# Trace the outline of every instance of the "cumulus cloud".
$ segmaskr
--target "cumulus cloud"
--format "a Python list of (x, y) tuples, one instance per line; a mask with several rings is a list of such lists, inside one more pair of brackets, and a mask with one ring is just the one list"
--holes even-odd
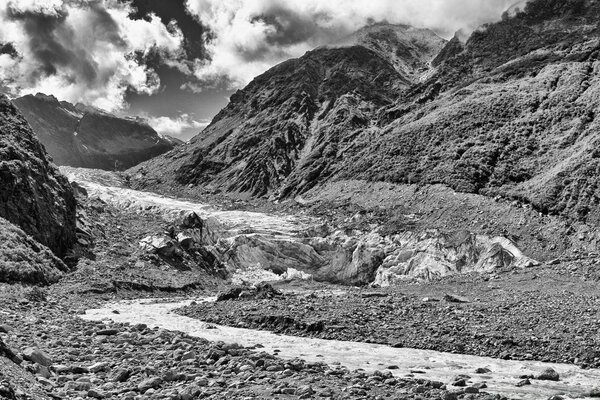
[(0, 83), (14, 95), (43, 92), (74, 103), (81, 102), (111, 111), (125, 107), (125, 98), (128, 91), (150, 94), (154, 93), (160, 88), (160, 80), (156, 72), (145, 64), (144, 58), (151, 53), (158, 53), (167, 60), (176, 60), (181, 55), (183, 38), (180, 30), (173, 24), (164, 25), (155, 14), (143, 19), (131, 19), (132, 9), (130, 3), (114, 0), (9, 0), (0, 5), (0, 49), (8, 46), (9, 51), (0, 52)]
[(204, 84), (200, 87), (225, 85), (234, 88), (245, 85), (254, 77), (274, 65), (289, 58), (301, 56), (304, 52), (348, 35), (366, 25), (375, 22), (403, 23), (422, 28), (430, 28), (442, 36), (450, 37), (458, 30), (471, 31), (483, 23), (499, 20), (503, 11), (512, 5), (516, 0), (301, 0), (187, 0), (187, 7), (202, 23), (210, 28), (213, 34), (207, 45), (211, 60), (195, 60), (194, 74)]
[(172, 136), (180, 136), (185, 132), (194, 129), (196, 133), (204, 128), (209, 124), (210, 120), (202, 120), (198, 121), (193, 119), (189, 114), (183, 114), (176, 118), (164, 117), (166, 116), (158, 117), (153, 117), (147, 118), (147, 121), (150, 126), (160, 134)]

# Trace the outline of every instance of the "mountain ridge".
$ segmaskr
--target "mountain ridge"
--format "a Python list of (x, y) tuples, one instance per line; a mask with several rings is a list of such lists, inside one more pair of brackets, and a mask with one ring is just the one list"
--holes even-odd
[(121, 118), (98, 109), (80, 104), (74, 105), (65, 101), (59, 101), (54, 96), (40, 93), (34, 95), (27, 95), (13, 100), (14, 104), (18, 107), (32, 127), (54, 161), (57, 165), (115, 170), (123, 170), (174, 148), (177, 142), (170, 138), (164, 138), (157, 134), (145, 121), (138, 118)]
[[(597, 0), (534, 0), (513, 15), (475, 31), (464, 44), (456, 38), (447, 43), (431, 61), (436, 71), (414, 84), (393, 69), (390, 62), (374, 51), (361, 46), (351, 47), (356, 54), (342, 48), (318, 49), (274, 67), (232, 96), (230, 104), (217, 115), (209, 126), (187, 146), (131, 170), (135, 185), (146, 187), (160, 182), (215, 187), (227, 192), (283, 199), (294, 197), (324, 182), (347, 179), (360, 179), (405, 184), (444, 184), (456, 191), (503, 197), (529, 203), (543, 213), (559, 214), (578, 220), (600, 220), (600, 210), (593, 171), (597, 168), (594, 153), (597, 95), (600, 85), (597, 75), (600, 40), (597, 20), (600, 10)], [(386, 82), (374, 82), (364, 79), (361, 84), (340, 85), (337, 91), (319, 90), (327, 86), (315, 81), (311, 87), (301, 86), (291, 67), (304, 68), (317, 58), (325, 60), (336, 51), (341, 63), (328, 65), (329, 71), (339, 72), (339, 65), (352, 66), (344, 71), (344, 79), (362, 72), (367, 76), (379, 76), (375, 71), (390, 71)], [(299, 130), (294, 146), (279, 148), (271, 144), (292, 122)], [(374, 68), (351, 64), (360, 52), (381, 63)], [(306, 88), (310, 94), (290, 107), (291, 93), (302, 93)], [(268, 104), (263, 102), (265, 87), (282, 95), (272, 96)], [(386, 101), (374, 101), (382, 93)], [(302, 104), (311, 112), (303, 115)], [(569, 179), (573, 171), (578, 179)]]

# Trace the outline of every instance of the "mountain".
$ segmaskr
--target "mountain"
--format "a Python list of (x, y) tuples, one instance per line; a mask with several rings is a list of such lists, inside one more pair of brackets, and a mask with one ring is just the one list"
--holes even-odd
[(4, 94), (0, 96), (0, 225), (2, 226), (0, 238), (0, 281), (50, 282), (54, 280), (66, 266), (56, 257), (64, 257), (75, 242), (76, 218), (75, 214), (76, 202), (70, 185), (67, 180), (49, 160), (44, 148), (36, 138), (28, 123)]
[(137, 118), (121, 118), (91, 107), (79, 104), (73, 105), (65, 101), (60, 102), (54, 97), (39, 93), (35, 95), (29, 95), (13, 100), (14, 104), (19, 108), (56, 164), (60, 165), (111, 170), (122, 170), (175, 148), (176, 140), (159, 136), (144, 120)]
[[(226, 190), (261, 196), (277, 192), (284, 197), (303, 192), (335, 173), (336, 165), (345, 157), (344, 153), (363, 131), (373, 132), (373, 123), (380, 109), (390, 106), (419, 79), (415, 77), (424, 72), (427, 63), (435, 54), (434, 48), (441, 48), (443, 41), (432, 32), (423, 30), (416, 32), (406, 27), (393, 28), (384, 24), (362, 31), (349, 39), (350, 44), (324, 47), (278, 65), (252, 81), (247, 87), (231, 96), (230, 104), (217, 115), (209, 126), (186, 146), (176, 149), (141, 166), (137, 171), (149, 174), (144, 182), (152, 186), (157, 180), (176, 181), (181, 184), (208, 184), (221, 187)], [(394, 62), (389, 57), (397, 55), (392, 46), (414, 55), (405, 63)], [(387, 41), (375, 49), (366, 46), (377, 42), (372, 37), (388, 37)], [(414, 43), (408, 48), (405, 43)]]
[(325, 47), (353, 46), (358, 45), (372, 50), (392, 64), (396, 70), (411, 82), (416, 83), (423, 79), (431, 69), (431, 62), (445, 46), (447, 41), (428, 29), (420, 29), (405, 25), (395, 25), (384, 23), (378, 23), (365, 27), (333, 44)]
[[(300, 194), (321, 183), (350, 179), (424, 185), (443, 184), (457, 191), (515, 199), (530, 204), (539, 211), (586, 221), (600, 221), (599, 193), (599, 121), (596, 116), (599, 104), (598, 58), (600, 53), (598, 22), (600, 5), (594, 0), (534, 0), (504, 16), (502, 21), (479, 28), (464, 44), (455, 37), (432, 60), (433, 69), (423, 74), (421, 82), (395, 68), (393, 62), (366, 42), (352, 47), (319, 49), (270, 69), (232, 97), (229, 105), (215, 117), (210, 126), (187, 145), (135, 169), (140, 187), (162, 181), (220, 186), (223, 190), (284, 198)], [(388, 32), (385, 46), (397, 40)], [(422, 52), (425, 61), (433, 52)]]

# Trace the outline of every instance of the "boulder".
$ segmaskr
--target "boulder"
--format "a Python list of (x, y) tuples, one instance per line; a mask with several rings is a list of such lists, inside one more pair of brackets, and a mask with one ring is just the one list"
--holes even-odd
[(150, 252), (156, 253), (166, 257), (171, 257), (175, 254), (177, 249), (176, 244), (171, 238), (165, 235), (160, 236), (148, 236), (144, 238), (140, 241), (140, 247)]
[(555, 381), (559, 381), (560, 377), (558, 373), (554, 369), (550, 368), (547, 368), (541, 373), (537, 376), (536, 375), (536, 379), (541, 380)]
[(24, 359), (38, 364), (45, 367), (48, 367), (52, 365), (52, 361), (50, 357), (44, 352), (38, 348), (32, 347), (28, 347), (23, 350), (22, 354)]

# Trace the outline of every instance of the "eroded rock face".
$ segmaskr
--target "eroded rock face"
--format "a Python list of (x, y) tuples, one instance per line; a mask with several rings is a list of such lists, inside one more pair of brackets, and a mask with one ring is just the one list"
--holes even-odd
[(63, 257), (75, 242), (75, 212), (76, 202), (71, 188), (66, 178), (60, 174), (56, 167), (48, 161), (47, 154), (24, 118), (4, 95), (0, 95), (0, 216), (17, 226), (36, 240), (49, 248), (59, 257)]
[(13, 283), (48, 284), (57, 282), (64, 272), (68, 271), (67, 266), (46, 247), (36, 241), (16, 226), (0, 217), (0, 282)]
[(91, 108), (59, 101), (54, 97), (38, 93), (37, 95), (28, 95), (14, 100), (15, 104), (23, 114), (46, 149), (57, 165), (112, 170), (123, 170), (170, 150), (180, 143), (174, 139), (161, 137), (144, 121), (134, 118), (122, 118)]

